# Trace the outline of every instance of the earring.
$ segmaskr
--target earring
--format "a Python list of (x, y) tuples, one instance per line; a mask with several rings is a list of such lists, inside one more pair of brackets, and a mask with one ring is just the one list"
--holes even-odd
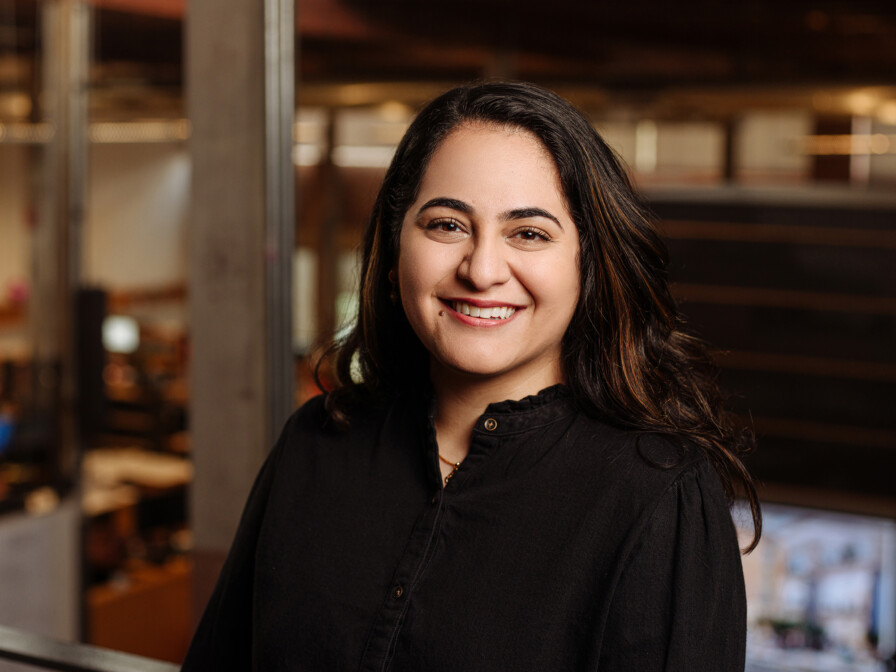
[(397, 304), (399, 300), (398, 282), (397, 275), (395, 269), (391, 269), (388, 274), (388, 278), (391, 284), (390, 299), (393, 304)]

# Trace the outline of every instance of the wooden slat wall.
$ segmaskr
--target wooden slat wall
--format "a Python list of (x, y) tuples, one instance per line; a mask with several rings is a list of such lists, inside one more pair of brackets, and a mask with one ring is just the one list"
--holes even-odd
[(761, 444), (747, 464), (761, 483), (813, 488), (860, 496), (896, 498), (896, 207), (863, 207), (857, 202), (834, 206), (774, 205), (745, 202), (707, 203), (653, 200), (651, 205), (661, 221), (670, 248), (672, 281), (690, 327), (718, 349), (723, 380), (737, 412), (752, 419)]

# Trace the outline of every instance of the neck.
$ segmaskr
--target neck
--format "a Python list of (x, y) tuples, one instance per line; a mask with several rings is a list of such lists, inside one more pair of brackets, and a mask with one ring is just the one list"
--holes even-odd
[(510, 399), (517, 400), (536, 393), (549, 386), (562, 381), (560, 370), (552, 371), (540, 371), (535, 375), (508, 380), (507, 377), (479, 378), (433, 366), (431, 372), (436, 402), (436, 414), (435, 423), (439, 453), (452, 462), (461, 462), (469, 451), (472, 432), (476, 422), (489, 404)]

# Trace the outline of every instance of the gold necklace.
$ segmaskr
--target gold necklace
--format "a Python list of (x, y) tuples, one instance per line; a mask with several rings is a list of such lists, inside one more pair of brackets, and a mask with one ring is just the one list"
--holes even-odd
[(453, 468), (449, 474), (445, 476), (444, 481), (447, 486), (448, 483), (455, 474), (459, 468), (462, 462), (453, 462), (447, 459), (440, 454), (438, 454), (439, 459), (445, 463)]

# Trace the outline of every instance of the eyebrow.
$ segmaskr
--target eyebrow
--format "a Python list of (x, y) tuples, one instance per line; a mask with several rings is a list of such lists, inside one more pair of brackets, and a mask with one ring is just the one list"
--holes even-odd
[[(563, 230), (563, 227), (559, 219), (544, 209), (536, 207), (526, 207), (510, 210), (505, 212), (500, 215), (501, 221), (507, 221), (540, 217), (548, 219), (554, 222)], [(421, 206), (417, 213), (417, 217), (429, 208), (438, 207), (445, 207), (466, 214), (472, 214), (474, 210), (472, 206), (462, 200), (445, 197), (436, 197), (428, 201)]]
[(467, 214), (471, 214), (473, 210), (472, 206), (460, 200), (446, 197), (436, 197), (428, 201), (421, 206), (417, 213), (417, 217), (424, 211), (430, 208), (437, 207), (444, 207), (458, 211)]
[(501, 219), (505, 221), (520, 219), (526, 219), (540, 217), (548, 219), (554, 222), (563, 230), (563, 227), (559, 219), (547, 211), (543, 209), (535, 207), (529, 207), (511, 210), (502, 214)]

